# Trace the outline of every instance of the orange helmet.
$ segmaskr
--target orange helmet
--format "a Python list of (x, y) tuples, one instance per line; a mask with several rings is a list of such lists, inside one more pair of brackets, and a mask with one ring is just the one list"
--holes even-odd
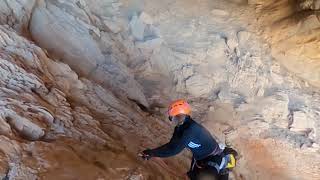
[(181, 99), (177, 100), (173, 102), (172, 102), (168, 109), (168, 113), (169, 117), (172, 117), (177, 115), (180, 114), (190, 115), (191, 113), (191, 107), (185, 100)]

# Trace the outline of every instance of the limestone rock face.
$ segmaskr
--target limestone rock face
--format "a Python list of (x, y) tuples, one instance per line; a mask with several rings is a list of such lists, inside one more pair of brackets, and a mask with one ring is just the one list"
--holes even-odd
[(319, 55), (319, 41), (317, 37), (319, 37), (319, 28), (320, 24), (319, 17), (319, 0), (282, 1), (275, 1), (270, 0), (266, 1), (248, 1), (252, 4), (256, 6), (257, 16), (258, 20), (265, 32), (266, 37), (272, 45), (272, 53), (281, 63), (285, 67), (296, 74), (298, 76), (314, 86), (319, 87), (320, 82)]
[[(94, 40), (94, 36), (100, 37), (100, 29), (92, 24), (85, 10), (77, 7), (76, 4), (70, 4), (57, 1), (50, 2), (52, 1), (45, 2), (41, 1), (35, 8), (30, 21), (30, 31), (33, 38), (40, 46), (48, 50), (51, 54), (60, 59), (67, 64), (82, 77), (86, 77), (99, 83), (106, 88), (112, 89), (120, 98), (124, 93), (131, 99), (138, 101), (145, 106), (149, 106), (143, 94), (140, 86), (135, 80), (131, 73), (122, 63), (117, 61), (113, 56), (104, 56), (98, 46), (98, 43)], [(68, 11), (64, 10), (68, 7)]]
[(35, 6), (36, 0), (4, 0), (0, 2), (0, 24), (3, 25), (8, 25), (17, 31), (26, 35), (29, 34), (28, 26), (33, 7)]
[[(0, 120), (0, 140), (2, 156), (1, 165), (1, 178), (17, 179), (44, 179), (57, 178), (56, 173), (59, 179), (77, 178), (75, 179), (98, 177), (107, 179), (111, 177), (118, 178), (124, 178), (129, 175), (132, 170), (138, 164), (139, 160), (134, 158), (141, 143), (152, 143), (147, 139), (141, 138), (146, 135), (153, 136), (149, 130), (153, 128), (139, 120), (144, 118), (144, 113), (134, 104), (128, 104), (123, 102), (110, 91), (95, 83), (84, 78), (79, 79), (77, 74), (67, 65), (48, 58), (45, 52), (33, 43), (18, 35), (10, 27), (0, 26), (0, 45), (1, 49), (0, 56), (1, 89)], [(134, 171), (142, 177), (158, 177), (169, 178), (170, 174), (139, 170)], [(142, 169), (156, 169), (157, 164), (145, 167), (141, 164)], [(160, 137), (166, 134), (159, 131), (155, 136)], [(154, 125), (158, 123), (156, 119), (150, 118)], [(115, 161), (119, 162), (117, 167), (111, 165)], [(86, 174), (81, 173), (82, 168), (86, 168)], [(121, 170), (126, 163), (127, 171)], [(85, 159), (78, 158), (86, 153)]]
[(173, 158), (155, 159), (144, 162), (137, 156), (140, 151), (167, 143), (174, 129), (166, 118), (167, 105), (175, 98), (186, 98), (191, 105), (193, 118), (204, 125), (219, 142), (232, 146), (238, 150), (241, 156), (236, 169), (231, 175), (234, 179), (320, 179), (319, 169), (320, 165), (319, 149), (320, 139), (320, 95), (317, 88), (319, 84), (319, 27), (319, 0), (284, 1), (268, 0), (231, 0), (227, 1), (209, 0), (194, 1), (178, 0), (23, 0), (1, 0), (0, 5), (0, 179), (7, 179), (142, 179), (179, 179), (188, 170), (191, 154), (185, 151)]

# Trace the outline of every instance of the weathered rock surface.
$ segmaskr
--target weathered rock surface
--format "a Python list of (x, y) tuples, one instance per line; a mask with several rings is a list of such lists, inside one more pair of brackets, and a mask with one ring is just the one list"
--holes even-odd
[(293, 72), (299, 77), (303, 79), (312, 85), (319, 88), (320, 76), (320, 70), (319, 66), (320, 62), (319, 51), (319, 28), (320, 24), (319, 17), (319, 0), (280, 1), (269, 0), (267, 1), (249, 1), (249, 3), (255, 5), (256, 9), (258, 21), (261, 25), (266, 37), (271, 44), (273, 56), (279, 60), (284, 67)]
[[(134, 157), (140, 147), (140, 143), (151, 143), (148, 139), (142, 138), (146, 135), (153, 136), (149, 125), (155, 126), (154, 122), (147, 125), (140, 120), (146, 117), (134, 103), (130, 105), (120, 100), (110, 91), (95, 83), (83, 78), (79, 79), (77, 74), (67, 65), (48, 58), (44, 51), (37, 46), (15, 33), (8, 27), (0, 26), (0, 44), (1, 50), (0, 54), (1, 90), (0, 120), (1, 124), (0, 133), (1, 152), (3, 153), (1, 164), (1, 178), (6, 177), (10, 179), (35, 179), (39, 178), (44, 179), (57, 178), (55, 174), (60, 174), (59, 178), (65, 179), (72, 178), (89, 179), (94, 176), (107, 179), (111, 177), (118, 178), (124, 177), (132, 172), (141, 174), (145, 177), (170, 177), (170, 175), (157, 172), (151, 173), (134, 170), (139, 160)], [(83, 168), (91, 170), (85, 174), (80, 173)], [(161, 137), (163, 133), (159, 130), (154, 137)], [(110, 166), (117, 158), (118, 166)], [(120, 169), (124, 166), (128, 167), (125, 172)], [(158, 165), (152, 165), (141, 169), (155, 167)], [(149, 121), (158, 121), (152, 117)], [(83, 154), (86, 154), (86, 159), (82, 159)], [(122, 142), (115, 142), (115, 138)], [(100, 158), (102, 153), (105, 159)], [(106, 169), (108, 166), (115, 169)]]
[[(42, 47), (48, 50), (49, 53), (60, 59), (71, 67), (79, 76), (87, 78), (99, 83), (106, 88), (111, 89), (121, 98), (124, 93), (131, 99), (136, 100), (145, 106), (149, 106), (138, 83), (135, 81), (133, 76), (127, 68), (122, 63), (118, 61), (112, 56), (104, 56), (98, 46), (98, 45), (93, 36), (97, 36), (100, 37), (100, 29), (92, 24), (91, 23), (86, 11), (77, 7), (76, 4), (65, 3), (56, 1), (50, 2), (39, 1), (38, 5), (34, 9), (30, 23), (30, 31), (33, 39)], [(65, 7), (69, 7), (68, 11), (64, 10)], [(79, 14), (83, 15), (83, 19), (80, 15)]]
[(8, 25), (12, 28), (19, 32), (24, 34), (25, 35), (29, 34), (28, 26), (33, 7), (34, 7), (36, 0), (4, 0), (0, 2), (0, 24), (3, 25)]
[[(317, 86), (320, 81), (317, 77), (318, 69), (318, 17), (319, 1), (297, 1), (293, 4), (283, 1), (238, 0), (228, 1), (201, 0), (195, 5), (193, 1), (123, 0), (40, 0), (36, 1), (16, 0), (5, 0), (0, 3), (0, 177), (11, 179), (180, 179), (154, 161), (142, 163), (137, 156), (138, 151), (165, 143), (173, 130), (164, 119), (167, 104), (174, 98), (188, 98), (193, 108), (193, 116), (223, 142), (236, 147), (242, 156), (233, 176), (249, 179), (319, 179), (320, 109), (320, 94), (308, 84)], [(190, 159), (186, 152), (176, 158), (164, 159), (165, 163), (179, 175), (185, 173)], [(270, 44), (263, 42), (263, 35)]]

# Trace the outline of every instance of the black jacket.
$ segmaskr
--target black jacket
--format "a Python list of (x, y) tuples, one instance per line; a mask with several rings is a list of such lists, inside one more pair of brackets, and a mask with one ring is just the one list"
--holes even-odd
[(203, 159), (210, 155), (218, 155), (223, 151), (219, 147), (218, 143), (216, 141), (206, 129), (201, 125), (196, 122), (190, 118), (187, 118), (183, 124), (179, 126), (175, 127), (173, 135), (170, 141), (166, 144), (157, 148), (150, 150), (149, 153), (151, 156), (158, 157), (168, 157), (173, 156), (181, 152), (184, 148), (188, 148), (193, 153), (193, 157), (197, 160)]

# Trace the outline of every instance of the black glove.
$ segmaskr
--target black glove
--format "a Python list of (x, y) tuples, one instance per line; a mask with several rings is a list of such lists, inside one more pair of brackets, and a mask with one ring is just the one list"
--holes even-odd
[(153, 152), (149, 149), (147, 149), (143, 151), (142, 152), (140, 155), (144, 160), (148, 160), (152, 157), (152, 153), (150, 152)]

